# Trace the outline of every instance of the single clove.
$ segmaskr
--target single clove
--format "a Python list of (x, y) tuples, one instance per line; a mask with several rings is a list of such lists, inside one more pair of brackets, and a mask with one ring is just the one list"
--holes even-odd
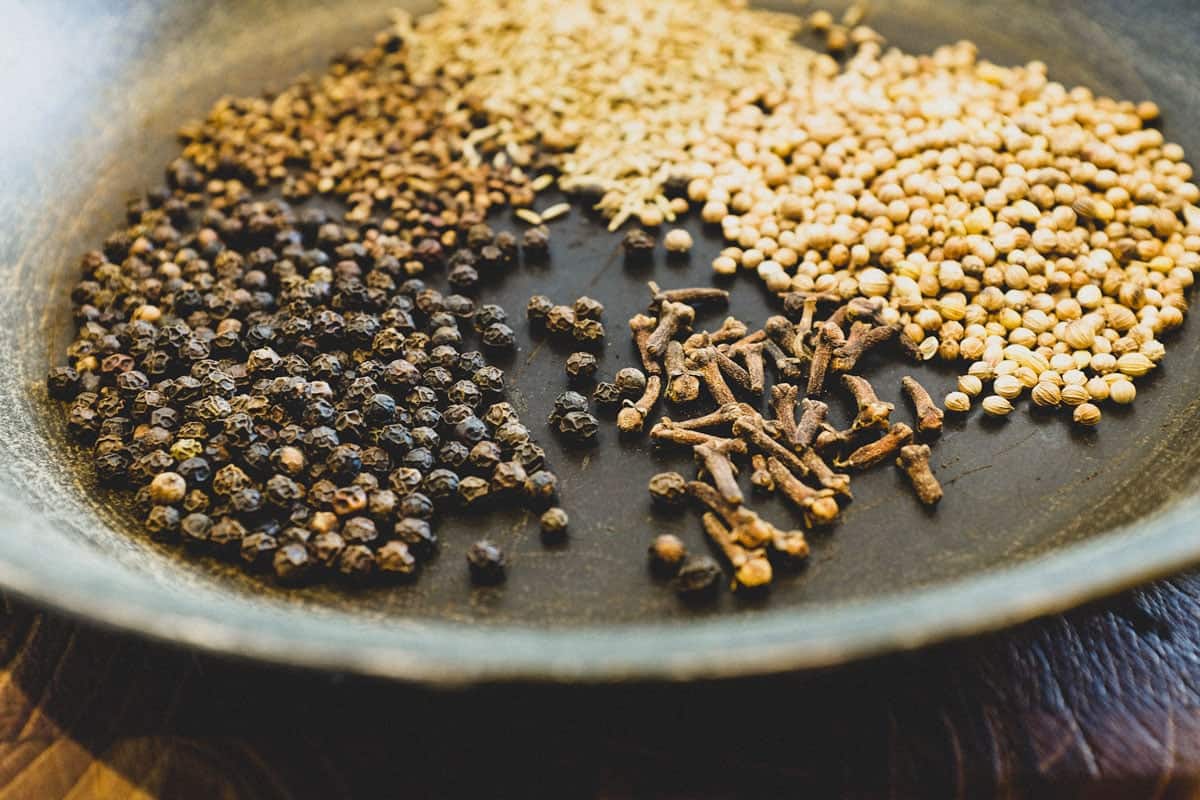
[(769, 584), (773, 577), (773, 569), (762, 548), (749, 549), (736, 542), (732, 531), (713, 512), (705, 512), (701, 519), (705, 531), (718, 547), (734, 569), (734, 587), (755, 588)]
[(767, 459), (768, 470), (778, 490), (802, 511), (806, 526), (811, 527), (829, 524), (836, 520), (840, 510), (831, 490), (825, 489), (815, 489), (802, 482), (779, 460), (773, 457)]
[(856, 321), (851, 324), (851, 331), (844, 344), (835, 351), (831, 363), (831, 368), (839, 372), (846, 372), (854, 369), (859, 359), (869, 350), (890, 340), (900, 333), (902, 327), (898, 324), (892, 325), (875, 326), (863, 321)]
[(858, 470), (866, 470), (880, 463), (897, 452), (901, 447), (908, 444), (912, 441), (913, 431), (908, 425), (902, 422), (898, 422), (889, 429), (889, 431), (873, 442), (864, 445), (853, 451), (843, 460), (835, 460), (834, 465), (840, 468), (846, 468)]
[(843, 344), (845, 339), (844, 334), (840, 327), (832, 322), (826, 320), (819, 329), (817, 336), (817, 344), (812, 358), (806, 395), (812, 396), (821, 394), (824, 389), (825, 376), (829, 366), (834, 351)]
[(828, 424), (824, 424), (816, 438), (814, 446), (818, 451), (824, 451), (833, 448), (844, 448), (852, 443), (858, 430), (852, 427), (844, 430), (838, 430)]
[(722, 405), (716, 410), (707, 414), (684, 420), (673, 421), (674, 425), (682, 429), (701, 429), (726, 424), (731, 424), (739, 418), (746, 415), (754, 416), (758, 413), (748, 404), (735, 402)]
[(943, 490), (933, 473), (930, 465), (931, 449), (927, 444), (910, 444), (901, 448), (896, 463), (906, 474), (911, 482), (919, 500), (926, 505), (936, 504), (943, 497)]
[(804, 473), (813, 477), (822, 487), (852, 500), (849, 476), (843, 473), (836, 473), (813, 448), (803, 450), (800, 457)]
[(801, 416), (797, 424), (795, 435), (791, 444), (798, 449), (809, 448), (813, 445), (827, 416), (828, 410), (828, 405), (822, 401), (806, 398), (801, 401)]
[(661, 392), (662, 381), (660, 375), (652, 374), (647, 378), (646, 387), (642, 395), (637, 401), (632, 403), (628, 401), (618, 414), (617, 423), (619, 431), (626, 434), (637, 433), (643, 430), (645, 420), (657, 401)]
[(729, 439), (700, 431), (680, 427), (669, 419), (663, 419), (652, 427), (650, 434), (651, 438), (657, 441), (667, 442), (678, 445), (689, 446), (711, 442), (725, 442)]
[(736, 402), (736, 398), (726, 382), (716, 358), (717, 352), (712, 346), (691, 353), (692, 362), (707, 387), (712, 398), (718, 405), (723, 405)]
[(662, 290), (656, 282), (650, 281), (648, 285), (652, 296), (651, 309), (658, 308), (668, 303), (685, 304), (691, 305), (707, 303), (727, 303), (729, 298), (729, 291), (713, 287), (692, 287), (666, 290)]
[(797, 386), (787, 383), (776, 383), (771, 389), (770, 398), (775, 418), (784, 437), (795, 446), (798, 430), (795, 414), (795, 408), (799, 394)]
[(858, 413), (852, 425), (852, 430), (861, 430), (874, 427), (885, 429), (888, 427), (890, 414), (894, 409), (894, 404), (880, 401), (870, 383), (862, 377), (847, 374), (842, 376), (842, 382), (854, 397), (858, 408)]
[(768, 340), (763, 342), (764, 353), (771, 358), (777, 377), (787, 381), (798, 381), (802, 379), (804, 370), (804, 359), (787, 355), (775, 342)]
[(918, 432), (935, 435), (941, 432), (943, 424), (944, 412), (933, 400), (929, 393), (920, 383), (910, 376), (904, 376), (901, 381), (902, 389), (913, 405), (916, 418)]
[(815, 314), (817, 307), (817, 299), (809, 298), (803, 301), (799, 319), (794, 328), (796, 335), (800, 337), (802, 342), (812, 332), (814, 324)]
[(724, 352), (717, 348), (712, 348), (713, 357), (721, 371), (727, 377), (732, 380), (744, 389), (751, 390), (751, 378), (747, 370), (735, 362)]
[(657, 374), (660, 370), (657, 358), (648, 351), (647, 344), (649, 338), (659, 324), (657, 318), (643, 314), (637, 314), (629, 320), (629, 326), (633, 334), (635, 343), (645, 370), (647, 374)]
[(736, 480), (737, 470), (729, 456), (730, 452), (738, 452), (740, 450), (731, 443), (737, 441), (742, 445), (740, 451), (745, 453), (745, 443), (739, 440), (730, 440), (729, 444), (708, 442), (694, 446), (693, 451), (696, 458), (702, 465), (725, 500), (738, 505), (744, 501), (744, 496)]
[(768, 468), (767, 459), (761, 454), (754, 454), (751, 459), (751, 464), (753, 469), (750, 479), (752, 487), (757, 491), (764, 494), (768, 494), (774, 492), (776, 487), (774, 479)]
[(686, 369), (683, 345), (676, 340), (672, 340), (668, 344), (664, 357), (664, 363), (667, 379), (665, 394), (667, 400), (676, 404), (683, 404), (693, 402), (699, 397), (700, 387), (700, 381), (696, 373)]
[(645, 349), (655, 360), (664, 354), (668, 342), (675, 337), (680, 330), (690, 327), (695, 317), (695, 310), (689, 305), (668, 300), (661, 304), (658, 324), (654, 331), (650, 334), (646, 342)]
[(730, 343), (735, 342), (747, 336), (748, 329), (746, 323), (731, 316), (725, 319), (721, 327), (717, 331), (708, 333), (709, 343), (713, 344)]
[(730, 355), (740, 355), (743, 360), (748, 378), (747, 388), (754, 394), (762, 394), (765, 387), (765, 366), (763, 354), (765, 347), (765, 342), (754, 342), (730, 347)]
[(804, 355), (802, 336), (798, 335), (795, 326), (785, 317), (776, 315), (768, 318), (764, 324), (763, 332), (786, 353), (801, 359)]

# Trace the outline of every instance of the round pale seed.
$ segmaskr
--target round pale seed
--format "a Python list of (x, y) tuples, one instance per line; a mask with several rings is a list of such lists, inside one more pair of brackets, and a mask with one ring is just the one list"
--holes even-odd
[(984, 411), (989, 415), (999, 417), (1007, 416), (1013, 409), (1012, 403), (1007, 399), (998, 395), (990, 395), (984, 398), (981, 405)]
[(955, 391), (947, 394), (944, 400), (944, 405), (947, 411), (962, 413), (969, 411), (971, 404), (971, 400), (967, 393), (959, 391)]
[(1098, 424), (1101, 419), (1101, 411), (1097, 406), (1091, 403), (1083, 403), (1075, 408), (1073, 412), (1073, 419), (1075, 423), (1085, 426), (1093, 426)]

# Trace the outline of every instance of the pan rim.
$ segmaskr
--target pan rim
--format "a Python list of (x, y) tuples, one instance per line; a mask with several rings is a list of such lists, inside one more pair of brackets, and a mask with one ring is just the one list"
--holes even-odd
[[(721, 679), (821, 669), (1001, 629), (1068, 609), (1200, 563), (1200, 543), (1191, 531), (1200, 515), (1200, 503), (1193, 497), (1151, 518), (1016, 565), (903, 593), (812, 608), (795, 607), (766, 611), (751, 618), (733, 614), (679, 624), (657, 623), (542, 630), (512, 625), (480, 626), (429, 620), (372, 621), (349, 629), (339, 625), (339, 618), (353, 615), (305, 616), (301, 605), (239, 605), (239, 614), (216, 619), (199, 597), (156, 591), (153, 582), (119, 571), (93, 573), (65, 567), (28, 546), (31, 537), (6, 535), (0, 558), (0, 586), (42, 606), (125, 633), (215, 654), (280, 666), (347, 673), (441, 687), (459, 687), (496, 682), (595, 683)], [(49, 521), (36, 514), (0, 525), (0, 531), (11, 534), (15, 525)]]

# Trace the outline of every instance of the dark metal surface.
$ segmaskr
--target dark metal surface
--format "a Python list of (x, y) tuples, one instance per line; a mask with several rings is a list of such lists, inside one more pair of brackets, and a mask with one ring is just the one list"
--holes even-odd
[[(1200, 455), (1195, 387), (1200, 351), (1191, 323), (1170, 341), (1164, 370), (1139, 385), (1139, 402), (1125, 413), (1109, 409), (1099, 430), (1080, 434), (1062, 418), (1017, 413), (998, 426), (971, 419), (952, 424), (935, 449), (935, 463), (948, 494), (935, 513), (920, 508), (895, 471), (883, 467), (855, 481), (856, 498), (839, 526), (813, 537), (813, 557), (802, 571), (781, 575), (766, 597), (750, 602), (726, 593), (712, 608), (688, 608), (646, 574), (643, 550), (653, 533), (676, 531), (696, 550), (705, 547), (696, 517), (662, 518), (650, 512), (645, 479), (665, 467), (690, 469), (690, 459), (621, 441), (607, 425), (597, 447), (581, 452), (559, 446), (543, 423), (555, 395), (565, 387), (562, 348), (537, 341), (518, 324), (521, 349), (508, 366), (513, 396), (562, 479), (562, 499), (573, 520), (569, 544), (552, 550), (540, 544), (535, 519), (516, 512), (443, 522), (441, 555), (415, 586), (355, 591), (321, 588), (284, 592), (216, 563), (182, 559), (177, 551), (124, 532), (132, 527), (116, 497), (93, 497), (84, 453), (63, 443), (61, 413), (44, 395), (41, 378), (69, 340), (67, 290), (79, 254), (119, 221), (124, 198), (159, 181), (161, 167), (176, 150), (171, 131), (224, 93), (250, 93), (281, 84), (385, 24), (388, 2), (339, 6), (261, 1), (194, 5), (148, 2), (118, 13), (65, 4), (16, 4), (1, 61), (0, 94), (10, 111), (0, 138), (0, 329), (0, 581), (32, 596), (108, 622), (207, 647), (293, 662), (440, 681), (521, 677), (598, 679), (716, 675), (820, 665), (994, 626), (1053, 610), (1180, 566), (1200, 555), (1192, 532), (1200, 507), (1190, 496)], [(1200, 153), (1200, 94), (1191, 78), (1199, 66), (1200, 11), (1186, 0), (1140, 5), (1135, 24), (1119, 2), (905, 2), (879, 3), (873, 21), (896, 44), (918, 51), (963, 37), (979, 42), (982, 54), (1005, 64), (1040, 57), (1055, 78), (1135, 99), (1153, 98), (1167, 111), (1167, 136)], [(487, 294), (518, 318), (533, 291), (567, 302), (585, 292), (605, 302), (609, 339), (600, 371), (608, 376), (633, 358), (624, 321), (645, 304), (648, 276), (667, 286), (709, 281), (709, 264), (720, 243), (702, 235), (689, 263), (632, 272), (621, 264), (616, 237), (577, 212), (555, 224), (551, 265), (517, 270)], [(462, 554), (481, 529), (506, 546), (513, 561), (508, 585), (472, 591)], [(737, 280), (731, 312), (756, 323), (773, 312), (756, 280)], [(906, 418), (897, 383), (907, 367), (875, 361), (866, 372)], [(939, 397), (954, 383), (952, 370), (921, 368), (915, 372)], [(761, 504), (773, 520), (791, 516), (772, 500)]]

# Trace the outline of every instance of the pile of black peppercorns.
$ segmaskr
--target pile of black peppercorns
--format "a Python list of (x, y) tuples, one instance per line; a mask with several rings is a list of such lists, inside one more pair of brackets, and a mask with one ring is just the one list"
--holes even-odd
[[(97, 477), (105, 485), (130, 489), (151, 533), (272, 572), (289, 585), (325, 575), (411, 577), (438, 544), (432, 523), (444, 511), (498, 501), (547, 508), (555, 497), (557, 480), (544, 466), (545, 455), (503, 396), (504, 374), (466, 341), (475, 336), (484, 349), (513, 349), (514, 335), (503, 310), (459, 294), (443, 294), (410, 274), (412, 258), (429, 268), (446, 266), (452, 288), (474, 291), (481, 270), (498, 270), (517, 256), (516, 237), (474, 223), (461, 247), (448, 247), (432, 236), (412, 243), (369, 224), (346, 225), (314, 207), (298, 212), (280, 200), (188, 205), (175, 175), (174, 185), (130, 206), (128, 225), (82, 259), (83, 278), (72, 291), (79, 331), (68, 352), (71, 364), (49, 372), (51, 395), (69, 402), (67, 426), (75, 437), (93, 448)], [(497, 569), (479, 570), (479, 553), (472, 550), (471, 574), (494, 581)]]

